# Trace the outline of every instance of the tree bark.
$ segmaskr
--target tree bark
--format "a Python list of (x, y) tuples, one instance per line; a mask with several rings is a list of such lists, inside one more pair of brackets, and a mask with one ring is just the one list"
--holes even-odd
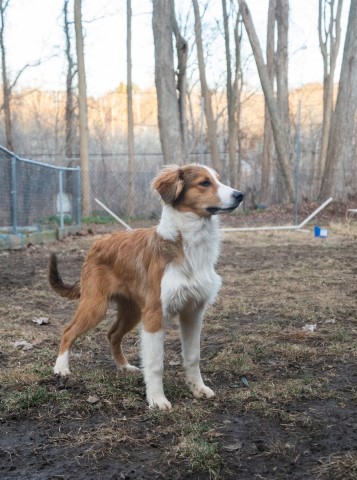
[(91, 212), (91, 191), (89, 165), (89, 141), (88, 128), (87, 105), (86, 79), (84, 57), (84, 45), (82, 27), (81, 0), (74, 0), (74, 7), (75, 28), (76, 36), (76, 45), (78, 72), (79, 107), (79, 120), (80, 142), (80, 160), (82, 183), (82, 214), (85, 216), (89, 216)]
[[(291, 151), (290, 138), (289, 97), (288, 82), (288, 39), (289, 17), (289, 0), (277, 0), (276, 5), (277, 42), (276, 56), (276, 81), (277, 87), (276, 96), (277, 104), (285, 134), (288, 157)], [(277, 166), (277, 185), (276, 185), (278, 201), (283, 202), (285, 198), (285, 192), (283, 176), (279, 163)]]
[[(267, 205), (269, 200), (270, 175), (273, 155), (273, 138), (270, 114), (266, 104), (265, 106), (264, 127), (263, 154), (262, 159), (261, 187), (260, 202), (265, 205)], [(267, 44), (266, 48), (267, 64), (267, 68), (272, 90), (274, 85), (275, 71), (274, 55), (275, 49), (275, 31), (276, 9), (276, 0), (269, 0), (267, 30)]]
[(323, 175), (320, 193), (320, 199), (322, 200), (333, 194), (334, 186), (334, 182), (336, 177), (337, 169), (342, 166), (344, 158), (352, 147), (351, 143), (354, 137), (350, 135), (351, 130), (354, 131), (356, 119), (355, 118), (357, 107), (357, 1), (351, 0), (350, 8), (343, 55), (336, 105), (332, 117), (325, 167)]
[(69, 0), (64, 0), (63, 15), (64, 13), (64, 23), (63, 30), (64, 28), (66, 46), (65, 49), (65, 54), (67, 62), (66, 89), (65, 121), (65, 152), (66, 158), (71, 159), (73, 155), (74, 126), (73, 85), (74, 67), (74, 63), (71, 51), (71, 45), (69, 25), (68, 14), (68, 6)]
[(233, 90), (236, 96), (236, 111), (235, 109), (237, 132), (237, 146), (238, 150), (237, 161), (237, 176), (236, 183), (233, 183), (234, 187), (238, 185), (242, 178), (242, 139), (240, 133), (241, 111), (241, 99), (243, 87), (243, 75), (241, 57), (242, 31), (242, 19), (241, 14), (239, 9), (238, 11), (234, 30), (235, 48), (235, 77), (233, 86)]
[(127, 0), (127, 112), (128, 134), (127, 144), (128, 146), (128, 193), (127, 214), (130, 219), (133, 213), (133, 199), (134, 195), (133, 188), (134, 152), (134, 130), (133, 109), (132, 86), (132, 64), (131, 43), (132, 33), (131, 29), (132, 17), (131, 0)]
[(0, 0), (0, 19), (1, 23), (0, 28), (0, 41), (1, 57), (2, 75), (3, 103), (2, 108), (4, 111), (5, 128), (6, 144), (6, 148), (11, 151), (14, 151), (13, 140), (12, 126), (11, 109), (11, 86), (10, 88), (7, 72), (6, 51), (4, 38), (5, 22), (5, 12), (9, 4), (9, 0), (6, 1)]
[(178, 104), (180, 122), (180, 126), (184, 159), (184, 163), (188, 161), (189, 157), (187, 111), (187, 77), (186, 75), (187, 67), (188, 45), (181, 33), (176, 19), (175, 8), (175, 1), (171, 0), (172, 13), (173, 27), (173, 31), (175, 36), (177, 57), (178, 61), (177, 76)]
[(197, 52), (198, 64), (201, 88), (201, 94), (204, 99), (205, 117), (206, 117), (208, 140), (210, 148), (212, 165), (219, 173), (221, 169), (219, 155), (217, 137), (215, 120), (214, 119), (211, 98), (211, 93), (208, 88), (206, 77), (204, 57), (203, 53), (202, 34), (201, 19), (197, 0), (192, 0), (195, 20), (195, 33)]
[[(230, 42), (229, 19), (227, 9), (227, 4), (226, 0), (222, 0), (225, 47), (227, 76), (226, 81), (226, 92), (228, 116), (228, 148), (231, 184), (238, 185), (238, 175), (237, 138), (238, 133), (237, 122), (237, 92), (239, 65), (237, 62), (240, 62), (240, 51), (236, 58), (236, 64), (234, 80), (232, 75), (231, 58)], [(236, 48), (240, 46), (236, 44)]]
[(173, 44), (172, 40), (173, 26), (173, 15), (171, 2), (164, 0), (153, 0), (153, 11), (152, 24), (154, 37), (155, 55), (155, 81), (157, 93), (158, 105), (158, 119), (161, 145), (165, 163), (171, 163), (182, 164), (184, 160), (176, 91), (173, 54)]
[[(341, 27), (340, 25), (343, 0), (338, 0), (337, 9), (335, 14), (335, 0), (319, 0), (319, 16), (318, 21), (319, 43), (323, 61), (323, 114), (321, 144), (318, 165), (318, 181), (321, 185), (321, 177), (325, 167), (333, 108), (334, 78), (337, 56), (339, 51), (341, 32)], [(327, 25), (327, 17), (326, 12), (327, 4), (329, 7), (329, 20)]]
[(284, 133), (285, 129), (274, 95), (267, 68), (265, 64), (260, 45), (249, 10), (244, 0), (238, 0), (242, 15), (243, 20), (249, 39), (252, 48), (258, 71), (266, 102), (270, 115), (278, 160), (284, 180), (288, 196), (291, 202), (294, 200), (295, 190), (289, 162), (287, 147), (287, 139)]

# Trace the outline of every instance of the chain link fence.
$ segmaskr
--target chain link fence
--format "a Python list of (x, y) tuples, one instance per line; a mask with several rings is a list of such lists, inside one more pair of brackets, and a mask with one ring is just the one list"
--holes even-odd
[(0, 177), (0, 232), (13, 234), (34, 232), (63, 228), (67, 225), (79, 225), (81, 218), (81, 196), (80, 171), (78, 167), (71, 168), (54, 166), (20, 157), (0, 146), (0, 164), (2, 173)]
[[(62, 228), (67, 225), (81, 225), (81, 182), (79, 166), (65, 167), (59, 164), (79, 165), (79, 158), (66, 159), (48, 154), (50, 164), (22, 158), (0, 147), (0, 163), (2, 174), (0, 178), (0, 233), (7, 232), (12, 233)], [(103, 217), (109, 215), (95, 202), (96, 198), (117, 215), (125, 220), (129, 218), (143, 219), (158, 218), (162, 210), (159, 197), (150, 191), (150, 183), (157, 172), (162, 168), (164, 161), (162, 153), (136, 154), (131, 175), (128, 170), (128, 159), (126, 154), (113, 154), (90, 155), (90, 207), (92, 215), (98, 214)], [(317, 152), (308, 148), (302, 148), (297, 171), (292, 158), (292, 169), (297, 187), (296, 208), (304, 201), (317, 202), (321, 180), (314, 168)], [(242, 175), (237, 187), (246, 193), (243, 209), (248, 210), (260, 208), (261, 168), (262, 148), (247, 149), (242, 156)], [(357, 199), (357, 169), (356, 156), (354, 152), (336, 172), (333, 199)], [(275, 166), (277, 159), (273, 157), (270, 186), (270, 204), (281, 202), (277, 172)], [(221, 167), (221, 178), (224, 183), (230, 183), (230, 172), (228, 154), (223, 152), (220, 157)], [(190, 154), (189, 161), (211, 165), (210, 155), (206, 153)]]

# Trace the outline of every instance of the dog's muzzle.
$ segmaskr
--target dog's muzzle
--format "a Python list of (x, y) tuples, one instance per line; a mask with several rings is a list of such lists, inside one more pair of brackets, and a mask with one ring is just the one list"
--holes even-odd
[(229, 201), (225, 201), (221, 207), (212, 206), (207, 208), (207, 211), (212, 214), (227, 213), (231, 212), (237, 208), (243, 200), (245, 194), (237, 190), (232, 190), (232, 193), (230, 198)]

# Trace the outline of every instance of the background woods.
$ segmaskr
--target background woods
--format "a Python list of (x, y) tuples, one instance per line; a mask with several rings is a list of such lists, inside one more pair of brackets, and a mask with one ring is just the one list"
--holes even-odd
[[(60, 165), (81, 166), (83, 214), (88, 215), (94, 209), (93, 198), (99, 193), (103, 200), (113, 201), (113, 209), (129, 215), (138, 215), (133, 199), (137, 191), (147, 188), (150, 178), (163, 163), (203, 162), (214, 166), (225, 181), (246, 190), (246, 208), (289, 201), (324, 199), (330, 195), (345, 201), (357, 195), (356, 129), (355, 125), (357, 81), (356, 53), (357, 39), (356, 5), (354, 0), (320, 0), (310, 8), (315, 19), (314, 28), (308, 35), (314, 39), (321, 67), (318, 81), (306, 82), (290, 74), (297, 55), (304, 59), (308, 49), (303, 40), (292, 45), (290, 28), (296, 28), (296, 11), (289, 0), (271, 0), (258, 3), (254, 0), (199, 0), (138, 2), (128, 0), (119, 7), (113, 4), (102, 11), (94, 10), (91, 0), (57, 0), (58, 44), (47, 45), (46, 54), (42, 51), (31, 61), (13, 65), (11, 33), (18, 14), (13, 0), (1, 0), (0, 5), (0, 41), (2, 73), (0, 143), (22, 156)], [(92, 54), (96, 41), (95, 32), (108, 21), (123, 33), (126, 42), (115, 42), (108, 29), (107, 37), (111, 58), (123, 55), (124, 62), (110, 71), (114, 87), (96, 93), (90, 85), (102, 74), (100, 67), (93, 72)], [(42, 80), (44, 71), (60, 59), (61, 72), (51, 88)], [(138, 73), (144, 60), (148, 66), (145, 76)], [(135, 45), (141, 35), (146, 40), (139, 50)], [(297, 158), (296, 137), (299, 131), (299, 158)], [(300, 67), (301, 79), (306, 73), (302, 61)], [(113, 196), (118, 189), (122, 192), (121, 198)]]

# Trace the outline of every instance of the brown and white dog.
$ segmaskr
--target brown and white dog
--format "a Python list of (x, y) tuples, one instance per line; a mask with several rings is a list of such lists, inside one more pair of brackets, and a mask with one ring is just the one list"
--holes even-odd
[(150, 407), (157, 407), (162, 410), (170, 409), (171, 405), (165, 396), (163, 388), (164, 328), (174, 316), (179, 316), (181, 336), (183, 361), (188, 385), (195, 397), (212, 397), (215, 393), (203, 383), (200, 371), (200, 335), (204, 311), (213, 302), (221, 285), (221, 279), (215, 272), (214, 268), (219, 252), (219, 223), (216, 214), (233, 211), (242, 202), (243, 194), (221, 183), (216, 172), (211, 168), (196, 164), (181, 166), (171, 165), (162, 170), (153, 180), (151, 187), (159, 193), (164, 203), (161, 220), (157, 227), (115, 233), (97, 240), (92, 246), (84, 262), (80, 281), (71, 286), (64, 284), (58, 272), (56, 258), (53, 253), (50, 260), (49, 281), (53, 289), (62, 296), (72, 299), (80, 299), (79, 306), (71, 323), (65, 327), (61, 340), (58, 358), (53, 373), (64, 376), (69, 374), (69, 351), (76, 339), (81, 335), (97, 326), (104, 317), (110, 300), (115, 300), (118, 308), (117, 319), (109, 331), (108, 336), (114, 358), (120, 369), (137, 369), (128, 363), (121, 346), (123, 337), (140, 322), (142, 323), (142, 363), (146, 388), (146, 396)]

